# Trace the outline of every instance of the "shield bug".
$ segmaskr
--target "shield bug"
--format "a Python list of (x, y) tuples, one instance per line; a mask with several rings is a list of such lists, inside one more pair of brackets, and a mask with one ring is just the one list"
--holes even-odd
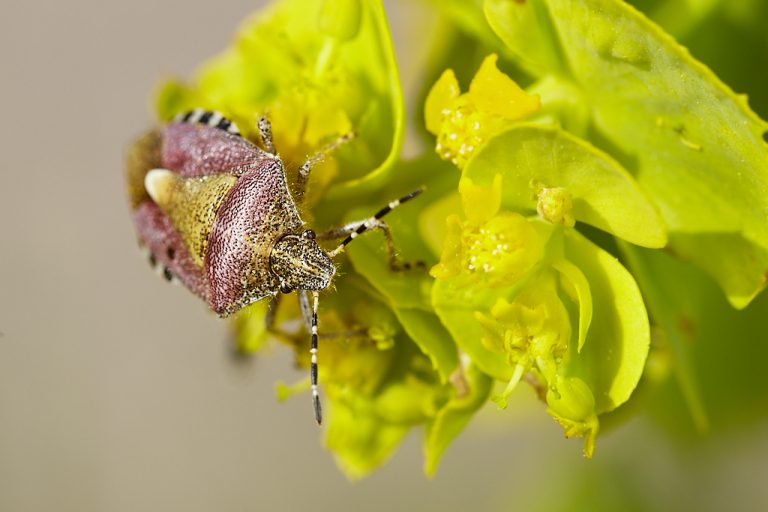
[[(150, 131), (135, 142), (127, 154), (127, 185), (134, 221), (141, 245), (148, 250), (150, 261), (168, 281), (178, 281), (206, 301), (212, 310), (223, 318), (258, 300), (269, 299), (273, 306), (281, 295), (297, 291), (305, 322), (311, 334), (311, 388), (316, 421), (322, 422), (317, 380), (318, 292), (329, 287), (336, 271), (332, 260), (356, 237), (371, 229), (383, 230), (391, 265), (396, 268), (408, 268), (397, 261), (389, 229), (381, 219), (393, 209), (421, 193), (419, 189), (391, 202), (369, 218), (318, 234), (306, 228), (298, 209), (312, 167), (323, 155), (348, 138), (344, 137), (319, 154), (307, 160), (298, 170), (296, 198), (290, 192), (284, 164), (274, 149), (269, 120), (261, 118), (258, 125), (263, 148), (244, 138), (234, 123), (217, 112), (196, 109), (179, 115), (161, 129)], [(331, 251), (322, 250), (318, 240), (343, 240)]]

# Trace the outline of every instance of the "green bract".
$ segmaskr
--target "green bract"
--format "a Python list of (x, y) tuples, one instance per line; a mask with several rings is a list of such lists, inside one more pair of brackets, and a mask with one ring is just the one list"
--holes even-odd
[(550, 127), (531, 125), (519, 125), (493, 137), (467, 165), (462, 176), (462, 182), (467, 181), (484, 186), (490, 186), (498, 175), (502, 192), (502, 207), (520, 210), (536, 210), (542, 190), (556, 187), (564, 189), (570, 196), (573, 217), (636, 244), (651, 247), (663, 247), (666, 243), (666, 229), (655, 208), (626, 170), (607, 154), (562, 130)]
[(245, 133), (256, 136), (256, 120), (267, 111), (273, 124), (276, 145), (287, 163), (298, 166), (311, 154), (341, 135), (352, 132), (356, 134), (356, 144), (341, 149), (312, 176), (313, 184), (310, 188), (310, 202), (316, 202), (332, 180), (336, 184), (329, 193), (333, 196), (347, 196), (381, 182), (398, 155), (402, 143), (404, 114), (399, 81), (383, 10), (379, 2), (372, 0), (287, 0), (278, 2), (243, 25), (231, 47), (201, 67), (192, 86), (173, 81), (164, 84), (159, 93), (157, 107), (161, 119), (168, 119), (180, 111), (195, 107), (216, 109), (236, 120)]
[[(434, 3), (448, 19), (430, 62), (416, 118), (429, 144), (414, 161), (399, 159), (406, 116), (383, 7), (377, 0), (280, 0), (241, 27), (232, 46), (201, 67), (190, 85), (171, 80), (161, 87), (156, 104), (161, 121), (194, 106), (218, 110), (237, 121), (245, 137), (258, 143), (256, 119), (268, 112), (277, 146), (292, 184), (298, 166), (342, 134), (357, 135), (312, 170), (303, 217), (316, 232), (367, 218), (392, 200), (421, 186), (426, 192), (386, 216), (399, 260), (423, 264), (409, 271), (394, 271), (381, 232), (358, 237), (335, 262), (339, 268), (330, 292), (321, 294), (319, 368), (327, 422), (325, 441), (344, 473), (359, 479), (389, 459), (410, 429), (423, 428), (426, 474), (434, 474), (447, 447), (489, 401), (503, 409), (516, 387), (530, 384), (565, 435), (582, 437), (584, 455), (592, 457), (598, 434), (630, 399), (642, 377), (653, 384), (671, 372), (677, 381), (696, 425), (706, 427), (712, 395), (729, 398), (718, 386), (699, 387), (698, 367), (717, 373), (716, 337), (730, 347), (726, 326), (746, 338), (741, 318), (756, 330), (763, 301), (742, 312), (729, 311), (694, 264), (716, 280), (733, 306), (745, 307), (765, 285), (768, 266), (768, 125), (751, 112), (747, 103), (652, 22), (620, 0), (449, 0)], [(279, 306), (272, 332), (263, 325), (267, 301), (252, 304), (234, 320), (240, 352), (255, 352), (275, 337), (295, 351), (298, 366), (309, 367), (309, 341), (298, 306), (287, 296)], [(687, 7), (696, 16), (671, 26), (682, 35), (693, 30), (715, 3), (703, 1)], [(280, 399), (308, 391), (308, 380), (276, 388)], [(711, 340), (706, 359), (694, 354), (694, 339)], [(655, 350), (646, 368), (653, 325)], [(710, 333), (698, 336), (689, 323)]]
[[(750, 110), (745, 97), (736, 95), (674, 40), (625, 3), (611, 0), (532, 0), (524, 2), (486, 0), (485, 13), (492, 28), (531, 71), (540, 76), (549, 75), (577, 96), (591, 110), (590, 122), (604, 144), (628, 168), (655, 203), (669, 229), (671, 248), (711, 273), (718, 280), (734, 306), (743, 308), (764, 286), (768, 244), (768, 149), (762, 137), (768, 126)], [(719, 263), (736, 260), (751, 262), (746, 266), (731, 265), (727, 271), (713, 270)]]
[[(440, 264), (430, 271), (437, 280), (432, 290), (432, 299), (435, 310), (460, 347), (485, 373), (507, 383), (505, 391), (493, 399), (502, 407), (506, 407), (506, 398), (529, 371), (540, 387), (549, 390), (550, 413), (564, 426), (567, 435), (585, 435), (585, 454), (591, 456), (598, 427), (597, 415), (613, 410), (628, 399), (641, 377), (651, 338), (645, 308), (634, 278), (614, 258), (569, 227), (554, 225), (498, 209), (506, 205), (502, 184), (506, 174), (496, 174), (490, 187), (477, 186), (467, 178), (471, 168), (483, 168), (486, 163), (496, 170), (505, 159), (501, 154), (518, 155), (517, 145), (502, 134), (499, 138), (508, 143), (499, 148), (495, 159), (485, 159), (484, 155), (497, 139), (492, 139), (466, 166), (459, 189), (464, 197), (465, 222), (456, 216), (448, 217), (449, 227)], [(563, 411), (584, 410), (587, 395), (590, 413), (569, 417)], [(570, 319), (569, 309), (578, 311)]]

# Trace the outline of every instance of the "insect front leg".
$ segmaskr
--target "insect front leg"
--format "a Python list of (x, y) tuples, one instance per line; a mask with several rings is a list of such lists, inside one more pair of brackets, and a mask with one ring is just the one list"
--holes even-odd
[(312, 167), (319, 163), (329, 154), (345, 143), (354, 138), (355, 133), (349, 133), (340, 137), (318, 152), (308, 158), (301, 166), (298, 171), (296, 187), (298, 197), (297, 199), (299, 203), (303, 202), (303, 198), (305, 193)]
[(402, 271), (409, 270), (413, 268), (425, 268), (426, 264), (422, 261), (411, 262), (402, 260), (397, 254), (397, 250), (392, 235), (389, 225), (385, 222), (378, 219), (366, 219), (366, 220), (354, 222), (341, 227), (333, 228), (316, 236), (320, 240), (335, 240), (343, 238), (348, 238), (353, 234), (357, 236), (359, 230), (364, 227), (363, 231), (370, 231), (377, 230), (383, 233), (385, 241), (385, 247), (388, 257), (390, 269), (394, 271)]
[(276, 153), (273, 141), (272, 131), (271, 127), (271, 123), (268, 118), (266, 114), (259, 118), (258, 123), (258, 128), (262, 142), (264, 146), (265, 151), (271, 154), (275, 155)]
[(406, 270), (413, 268), (425, 268), (426, 264), (422, 261), (412, 262), (403, 262), (398, 256), (389, 226), (380, 219), (400, 205), (416, 197), (421, 193), (423, 189), (419, 189), (391, 202), (370, 218), (348, 224), (341, 227), (333, 228), (316, 236), (320, 240), (332, 240), (344, 238), (340, 245), (328, 254), (332, 258), (342, 252), (347, 245), (358, 236), (370, 230), (379, 230), (385, 235), (385, 247), (388, 253), (390, 268), (395, 271)]

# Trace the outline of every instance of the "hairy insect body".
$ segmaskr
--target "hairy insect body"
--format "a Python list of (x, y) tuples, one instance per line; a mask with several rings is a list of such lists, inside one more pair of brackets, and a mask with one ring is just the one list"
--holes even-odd
[[(149, 132), (136, 141), (127, 156), (127, 187), (140, 242), (150, 250), (149, 261), (161, 268), (167, 280), (177, 279), (193, 292), (203, 298), (215, 313), (225, 316), (266, 297), (273, 297), (272, 310), (279, 295), (298, 290), (301, 309), (310, 334), (310, 386), (317, 424), (323, 422), (318, 390), (318, 292), (329, 287), (337, 270), (332, 261), (354, 238), (368, 230), (379, 229), (384, 234), (391, 267), (395, 269), (411, 268), (397, 261), (389, 227), (380, 219), (398, 206), (420, 194), (421, 188), (391, 202), (370, 218), (322, 233), (316, 238), (326, 240), (343, 240), (333, 251), (325, 252), (317, 243), (314, 231), (306, 229), (289, 188), (283, 163), (274, 151), (269, 122), (264, 118), (258, 123), (265, 151), (241, 137), (236, 125), (218, 113), (196, 109), (180, 116), (162, 129)], [(298, 171), (297, 198), (302, 198), (312, 164), (322, 158), (323, 152), (308, 159)], [(351, 138), (347, 134), (327, 148), (326, 152)], [(308, 292), (314, 297), (310, 310)]]
[[(140, 157), (129, 158), (128, 171), (129, 191), (134, 208), (133, 217), (142, 242), (148, 247), (155, 260), (192, 291), (203, 298), (217, 314), (226, 316), (251, 303), (279, 292), (282, 284), (284, 289), (297, 287), (304, 273), (322, 268), (318, 284), (327, 286), (334, 271), (332, 264), (315, 242), (302, 236), (303, 221), (290, 194), (282, 162), (277, 156), (267, 153), (238, 135), (214, 126), (180, 121), (167, 124), (162, 132), (152, 132), (139, 140), (137, 152), (154, 148)], [(272, 261), (277, 266), (278, 273), (271, 268)]]

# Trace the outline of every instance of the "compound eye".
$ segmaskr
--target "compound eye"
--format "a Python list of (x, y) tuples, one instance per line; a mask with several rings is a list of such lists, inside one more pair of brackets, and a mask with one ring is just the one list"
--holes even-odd
[(293, 290), (287, 283), (283, 282), (280, 285), (280, 289), (281, 293), (286, 294), (288, 294), (292, 292)]
[(311, 230), (306, 230), (302, 233), (302, 237), (306, 239), (313, 240), (316, 238), (316, 234), (313, 230), (309, 229)]

